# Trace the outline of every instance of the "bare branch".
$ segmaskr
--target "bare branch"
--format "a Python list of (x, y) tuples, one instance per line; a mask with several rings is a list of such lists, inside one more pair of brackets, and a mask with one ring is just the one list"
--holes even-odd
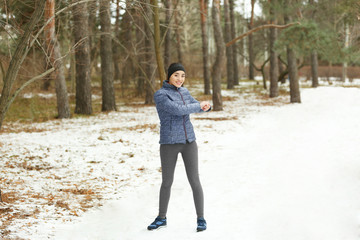
[(235, 43), (236, 42), (257, 31), (268, 28), (273, 28), (284, 29), (294, 25), (300, 24), (300, 22), (293, 22), (295, 23), (290, 23), (286, 25), (282, 25), (268, 24), (257, 27), (241, 35), (227, 43), (226, 42), (226, 47), (228, 47)]
[(109, 34), (114, 42), (115, 43), (122, 47), (127, 53), (128, 55), (135, 63), (139, 68), (142, 73), (144, 74), (145, 78), (145, 79), (149, 84), (153, 93), (157, 92), (156, 91), (150, 80), (145, 71), (140, 64), (133, 55), (118, 39), (113, 37), (111, 34), (107, 33), (101, 33), (98, 35)]

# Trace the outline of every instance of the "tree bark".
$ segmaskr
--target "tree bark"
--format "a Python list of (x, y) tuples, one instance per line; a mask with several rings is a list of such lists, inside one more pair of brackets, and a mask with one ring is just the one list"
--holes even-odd
[(224, 62), (225, 48), (220, 22), (220, 0), (213, 0), (212, 13), (212, 19), (214, 32), (214, 36), (216, 45), (216, 58), (212, 70), (212, 79), (213, 95), (212, 99), (213, 99), (213, 111), (219, 111), (223, 110), (222, 102), (221, 89), (221, 69)]
[(97, 45), (96, 44), (96, 35), (98, 31), (97, 26), (97, 16), (96, 18), (97, 10), (97, 1), (99, 0), (92, 0), (94, 1), (90, 1), (87, 3), (88, 15), (88, 37), (89, 41), (90, 61), (90, 77), (92, 74), (92, 72), (94, 69), (97, 74), (98, 70), (98, 60), (97, 56), (99, 55), (99, 50)]
[(279, 67), (278, 66), (278, 55), (276, 52), (275, 47), (274, 47), (277, 36), (277, 29), (271, 27), (270, 32), (270, 93), (269, 95), (271, 98), (280, 96), (279, 95), (278, 80)]
[(312, 87), (315, 88), (319, 86), (318, 75), (318, 58), (317, 51), (315, 50), (313, 50), (311, 54), (311, 64), (312, 82)]
[[(287, 50), (287, 54), (288, 68), (290, 83), (290, 102), (293, 103), (301, 103), (300, 90), (299, 85), (298, 74), (297, 61), (295, 51), (291, 48), (290, 44), (286, 46)], [(290, 16), (285, 15), (284, 19), (285, 23), (291, 20)]]
[(160, 45), (161, 45), (160, 32), (159, 14), (158, 9), (158, 5), (157, 0), (151, 0), (150, 2), (153, 7), (153, 13), (154, 33), (154, 43), (155, 47), (156, 59), (160, 81), (160, 85), (162, 85), (162, 81), (166, 79), (166, 77), (163, 60), (162, 57)]
[[(175, 25), (176, 42), (176, 46), (178, 57), (178, 62), (183, 63), (183, 55), (182, 50), (181, 35), (179, 19), (179, 10), (175, 9), (174, 8), (175, 14)], [(178, 2), (177, 2), (176, 6), (178, 6)], [(178, 1), (179, 1), (180, 0), (175, 0)]]
[[(252, 64), (250, 63), (255, 63), (253, 45), (253, 35), (251, 34), (249, 34), (248, 39), (248, 45), (249, 63), (250, 61), (249, 68), (249, 78), (250, 80), (254, 80), (254, 68)], [(254, 12), (254, 8), (255, 0), (251, 0), (251, 7), (252, 5), (251, 12), (251, 16), (250, 21), (248, 26), (249, 30), (252, 30), (253, 26)]]
[[(281, 82), (283, 84), (286, 82), (285, 75), (287, 75), (288, 71), (287, 70), (287, 65), (285, 70), (284, 65), (282, 61), (281, 62), (281, 58), (279, 54), (278, 57), (278, 69), (279, 73), (278, 82)], [(285, 72), (286, 72), (286, 74), (282, 74)]]
[(201, 29), (202, 42), (203, 62), (203, 68), (204, 88), (204, 94), (208, 95), (211, 94), (210, 91), (210, 80), (209, 59), (208, 45), (207, 24), (207, 9), (208, 1), (206, 0), (201, 0), (199, 1), (200, 5), (200, 9)]
[[(121, 73), (119, 64), (120, 58), (120, 46), (119, 48), (118, 44), (113, 44), (113, 53), (114, 71), (114, 79), (116, 80), (120, 80)], [(115, 28), (114, 30), (115, 34), (115, 38), (120, 39), (120, 0), (116, 0), (116, 11)]]
[(143, 94), (145, 90), (145, 79), (146, 77), (144, 73), (144, 68), (143, 63), (145, 60), (145, 51), (146, 51), (144, 43), (146, 36), (145, 24), (146, 24), (143, 14), (144, 12), (144, 7), (138, 3), (135, 8), (134, 11), (134, 21), (136, 26), (135, 31), (136, 46), (138, 46), (137, 50), (136, 48), (137, 53), (134, 57), (136, 76), (137, 96), (143, 96)]
[[(234, 85), (239, 85), (239, 73), (237, 57), (237, 45), (235, 44), (233, 44), (231, 48), (232, 48), (233, 58), (234, 78), (233, 76), (234, 81)], [(231, 39), (234, 39), (236, 35), (235, 26), (234, 7), (234, 0), (229, 0), (230, 13), (231, 27)]]
[(102, 89), (102, 111), (116, 111), (116, 107), (114, 89), (114, 74), (113, 67), (112, 44), (111, 30), (110, 13), (110, 0), (100, 0), (100, 23), (101, 27), (100, 50), (101, 61)]
[[(90, 67), (90, 51), (89, 42), (87, 2), (78, 4), (73, 7), (73, 15), (74, 25), (73, 29), (74, 39), (77, 45), (75, 53), (76, 67), (76, 100), (75, 113), (80, 114), (85, 114), (89, 115), (92, 114), (91, 84)], [(73, 0), (74, 3), (78, 1)]]
[(250, 65), (249, 63), (249, 78), (250, 80), (254, 80), (254, 68), (252, 64), (250, 63), (254, 63), (254, 59), (253, 42), (253, 36), (251, 33), (248, 37), (248, 47), (249, 61)]
[[(319, 83), (318, 78), (318, 59), (317, 50), (315, 49), (313, 49), (311, 53), (311, 65), (312, 83), (312, 87), (314, 88), (318, 87)], [(316, 11), (316, 7), (314, 4), (314, 0), (309, 0), (309, 3), (313, 8), (310, 13), (311, 18), (314, 19), (315, 17)]]
[(124, 44), (124, 45), (127, 50), (125, 53), (126, 59), (122, 67), (122, 77), (121, 81), (123, 90), (124, 90), (124, 88), (128, 86), (135, 76), (134, 62), (130, 56), (128, 55), (133, 54), (133, 47), (132, 42), (133, 44), (132, 26), (133, 24), (131, 14), (131, 7), (130, 9), (131, 2), (130, 0), (126, 0), (126, 10), (123, 16), (121, 23), (122, 27), (121, 36), (121, 40)]
[[(270, 98), (277, 97), (279, 96), (278, 81), (278, 55), (276, 52), (275, 47), (275, 43), (277, 36), (277, 29), (275, 28), (270, 28), (269, 42), (271, 43), (269, 44), (270, 50), (270, 95), (269, 93)], [(269, 0), (270, 6), (270, 20), (272, 24), (275, 24), (276, 18), (274, 11), (274, 5), (276, 2), (276, 0)]]
[(296, 61), (296, 56), (294, 50), (289, 46), (287, 46), (287, 52), (288, 66), (290, 82), (290, 102), (293, 103), (301, 103), (300, 93), (298, 77), (298, 73)]
[[(226, 47), (226, 57), (227, 77), (227, 89), (233, 89), (234, 87), (234, 77), (233, 54), (232, 47), (228, 47), (227, 49)], [(231, 24), (229, 6), (229, 0), (224, 0), (224, 8), (225, 28), (225, 34), (224, 32), (225, 38), (225, 42), (229, 42), (231, 39)]]
[[(350, 36), (349, 23), (345, 22), (345, 37), (344, 48), (347, 49), (349, 48), (349, 42)], [(344, 82), (346, 81), (347, 77), (347, 71), (348, 63), (346, 58), (342, 64), (342, 74), (341, 81)]]
[(11, 60), (4, 79), (4, 83), (2, 91), (0, 98), (0, 130), (8, 109), (10, 106), (9, 102), (11, 100), (9, 99), (13, 85), (15, 81), (19, 70), (29, 50), (29, 45), (28, 45), (30, 38), (31, 34), (39, 20), (40, 20), (44, 10), (45, 1), (39, 0), (35, 0), (35, 9), (29, 21), (25, 27), (22, 36), (19, 38), (16, 49), (13, 56)]
[(170, 27), (171, 15), (172, 11), (171, 10), (171, 0), (166, 0), (164, 1), (166, 10), (165, 12), (166, 14), (165, 24), (167, 27), (165, 38), (164, 50), (164, 66), (167, 67), (171, 64), (171, 25)]
[(51, 78), (55, 79), (55, 85), (57, 101), (58, 118), (70, 118), (70, 109), (69, 105), (67, 88), (66, 83), (63, 64), (61, 57), (60, 47), (55, 34), (55, 0), (46, 0), (44, 15), (44, 21), (47, 22), (51, 18), (53, 19), (46, 25), (44, 29), (46, 49), (47, 51), (47, 56), (49, 56), (50, 64), (55, 67), (55, 71)]
[[(154, 40), (151, 29), (149, 25), (145, 23), (145, 34), (146, 34), (144, 43), (145, 51), (145, 61), (143, 65), (145, 65), (144, 67), (146, 76), (145, 77), (149, 79), (147, 80), (145, 84), (145, 104), (153, 104), (154, 102), (154, 91), (151, 89), (155, 89), (156, 83), (155, 78), (156, 66), (154, 65), (155, 61), (154, 52)], [(150, 7), (148, 5), (148, 0), (146, 0), (146, 4), (147, 3), (144, 7), (145, 10), (146, 8), (147, 15), (149, 18), (149, 22), (152, 22), (152, 11)], [(166, 80), (164, 79), (166, 78), (162, 79), (160, 80)]]

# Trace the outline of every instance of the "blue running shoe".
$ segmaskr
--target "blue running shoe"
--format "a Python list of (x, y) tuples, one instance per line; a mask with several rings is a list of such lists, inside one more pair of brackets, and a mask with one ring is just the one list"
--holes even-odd
[(147, 229), (149, 230), (153, 230), (158, 229), (164, 227), (166, 227), (167, 223), (166, 217), (164, 218), (157, 217), (154, 222), (149, 225)]
[(200, 217), (202, 218), (198, 218), (197, 221), (197, 232), (203, 231), (207, 229), (207, 224), (204, 218)]

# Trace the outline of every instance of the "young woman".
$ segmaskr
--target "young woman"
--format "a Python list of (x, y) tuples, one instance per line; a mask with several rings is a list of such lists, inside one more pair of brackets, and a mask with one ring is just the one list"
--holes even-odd
[(193, 193), (197, 216), (197, 231), (205, 231), (207, 226), (204, 217), (204, 201), (203, 192), (199, 177), (198, 168), (198, 152), (195, 135), (190, 119), (189, 114), (194, 113), (207, 111), (211, 111), (210, 103), (205, 101), (199, 102), (192, 97), (187, 89), (182, 86), (185, 80), (185, 70), (182, 64), (178, 63), (172, 63), (168, 69), (167, 80), (164, 81), (162, 88), (155, 93), (154, 97), (158, 114), (160, 119), (160, 153), (162, 172), (162, 184), (160, 189), (159, 210), (158, 216), (153, 223), (148, 226), (148, 230), (152, 230), (166, 226), (167, 222), (166, 216), (171, 188), (173, 181), (176, 162), (180, 152), (184, 161), (187, 177), (190, 183)]

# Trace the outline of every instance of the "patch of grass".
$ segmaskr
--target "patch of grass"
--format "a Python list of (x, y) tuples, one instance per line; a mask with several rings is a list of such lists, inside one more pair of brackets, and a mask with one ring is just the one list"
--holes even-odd
[(5, 163), (5, 167), (10, 168), (21, 168), (28, 171), (35, 171), (48, 170), (52, 168), (49, 164), (45, 163), (41, 164), (33, 164), (32, 165), (31, 160), (40, 157), (38, 158), (43, 158), (40, 156), (32, 156), (30, 157), (29, 157), (21, 163), (19, 162), (11, 163), (13, 162), (8, 161)]
[(131, 131), (137, 131), (141, 133), (147, 130), (147, 129), (151, 129), (149, 130), (153, 131), (157, 130), (158, 126), (158, 124), (138, 124), (140, 125), (136, 125), (131, 127), (127, 127), (125, 128)]
[(345, 85), (342, 87), (347, 88), (360, 88), (360, 85), (352, 84), (348, 84), (350, 85)]
[(19, 197), (18, 197), (15, 192), (1, 192), (1, 200), (0, 202), (8, 203), (11, 204), (17, 201), (18, 199), (19, 201)]
[(63, 208), (67, 210), (70, 210), (69, 204), (61, 200), (58, 200), (55, 205), (57, 207)]
[(18, 121), (23, 122), (42, 122), (50, 120), (55, 118), (57, 114), (56, 103), (56, 99), (50, 98), (43, 98), (36, 96), (29, 98), (24, 98), (19, 96), (13, 103), (10, 107), (6, 115), (5, 120), (7, 122), (14, 122)]
[[(3, 128), (1, 129), (1, 133), (14, 133), (25, 132), (29, 133), (34, 132), (44, 132), (49, 130), (47, 129), (41, 128), (37, 128), (30, 125), (24, 125), (18, 126), (20, 125), (15, 125), (12, 123), (5, 123)], [(1, 144), (0, 142), (0, 146), (1, 148)]]
[(59, 191), (67, 193), (71, 193), (75, 195), (91, 195), (95, 194), (92, 189), (80, 189), (77, 188), (73, 189), (60, 189)]

